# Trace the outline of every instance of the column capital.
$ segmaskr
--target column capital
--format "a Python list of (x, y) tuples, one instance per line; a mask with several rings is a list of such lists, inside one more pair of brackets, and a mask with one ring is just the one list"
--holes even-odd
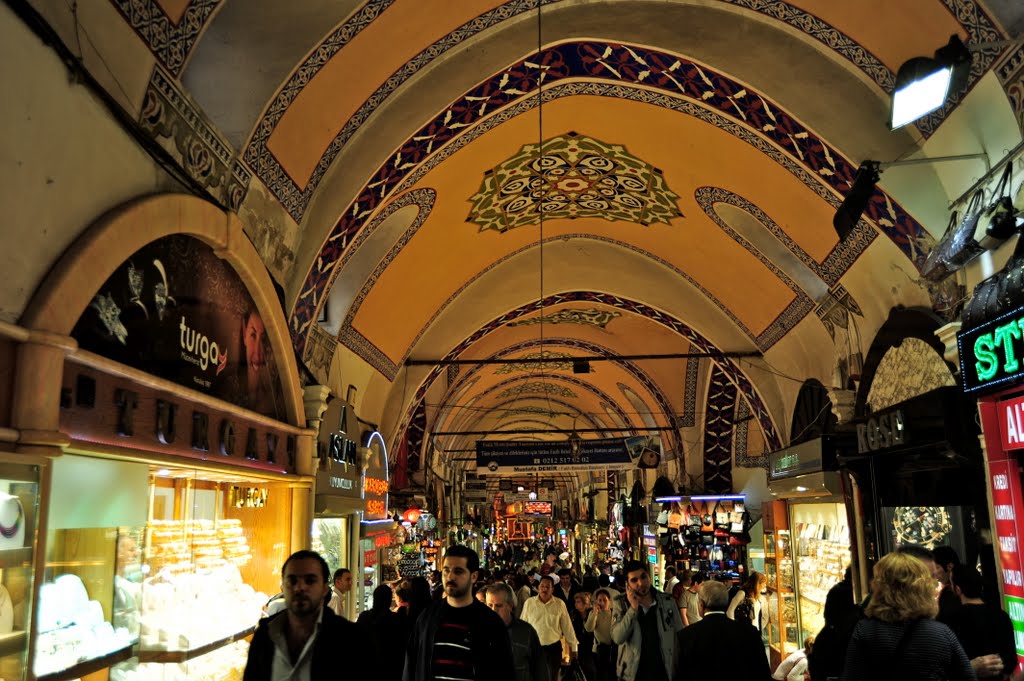
[(934, 334), (943, 343), (944, 347), (943, 357), (948, 362), (954, 365), (953, 371), (954, 375), (958, 374), (960, 369), (959, 352), (959, 348), (956, 337), (961, 328), (962, 323), (958, 321), (956, 322), (951, 322), (935, 330)]

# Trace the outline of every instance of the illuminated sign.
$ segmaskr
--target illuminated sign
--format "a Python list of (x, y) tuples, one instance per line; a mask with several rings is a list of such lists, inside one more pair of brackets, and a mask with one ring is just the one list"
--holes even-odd
[(958, 333), (957, 337), (964, 391), (969, 393), (1019, 379), (1024, 375), (1021, 359), (1024, 355), (1024, 308), (1019, 308), (973, 328)]
[(897, 409), (891, 411), (878, 414), (868, 418), (866, 422), (857, 424), (856, 429), (857, 433), (858, 453), (862, 454), (905, 444), (906, 438), (905, 417), (901, 410)]
[(233, 486), (229, 488), (228, 501), (229, 506), (237, 508), (261, 508), (266, 506), (269, 495), (269, 490), (265, 488), (241, 487)]
[(389, 485), (387, 481), (376, 478), (366, 477), (364, 480), (364, 489), (370, 494), (381, 496), (386, 495), (389, 489)]
[(1024, 398), (1017, 398), (1012, 400), (1000, 401), (997, 405), (997, 411), (999, 419), (999, 427), (1003, 450), (1010, 451), (1024, 448)]
[(1020, 508), (1022, 500), (1020, 477), (1015, 460), (989, 461), (993, 516), (1003, 588), (1005, 608), (1013, 623), (1018, 661), (1024, 663), (1024, 571), (1020, 551), (1020, 535), (1016, 517), (1016, 509)]
[(549, 501), (527, 501), (523, 503), (523, 515), (552, 515), (552, 503)]

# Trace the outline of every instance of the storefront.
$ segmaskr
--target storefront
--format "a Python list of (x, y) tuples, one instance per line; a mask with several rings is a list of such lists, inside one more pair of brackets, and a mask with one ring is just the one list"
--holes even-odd
[[(986, 306), (983, 299), (973, 300), (964, 314), (964, 327), (957, 336), (964, 390), (971, 396), (977, 396), (985, 449), (987, 482), (994, 538), (994, 564), (982, 564), (996, 574), (1000, 605), (1009, 614), (1015, 630), (1019, 668), (1024, 664), (1024, 562), (1021, 555), (1021, 543), (1024, 539), (1024, 485), (1022, 479), (1024, 444), (1024, 372), (1019, 365), (1016, 348), (1020, 348), (1019, 319), (1024, 318), (1024, 307), (1003, 312), (992, 304)], [(1007, 272), (1000, 272), (992, 280), (1004, 279)], [(989, 603), (998, 599), (986, 596)]]
[(769, 625), (768, 638), (772, 660), (775, 664), (802, 647), (807, 636), (815, 636), (824, 626), (824, 603), (829, 589), (843, 579), (844, 572), (850, 563), (850, 526), (836, 456), (844, 451), (852, 451), (855, 445), (853, 438), (839, 435), (826, 435), (769, 454), (768, 489), (776, 501), (765, 502), (762, 511), (765, 556), (764, 560), (769, 594)]
[(360, 611), (368, 609), (372, 606), (372, 592), (378, 585), (392, 581), (397, 575), (394, 564), (392, 548), (401, 541), (396, 532), (398, 525), (389, 516), (389, 473), (386, 447), (382, 435), (376, 431), (364, 431), (360, 436), (365, 466), (362, 477), (363, 511), (360, 520), (360, 539), (357, 565), (360, 577), (356, 591), (356, 599), (360, 604)]
[(871, 346), (857, 398), (853, 423), (857, 451), (838, 456), (843, 473), (848, 473), (847, 503), (854, 513), (853, 548), (858, 556), (857, 593), (863, 598), (874, 561), (901, 545), (952, 546), (963, 563), (973, 565), (991, 548), (986, 543), (989, 521), (984, 467), (973, 401), (964, 398), (943, 355), (944, 347), (935, 334), (940, 322), (929, 313), (912, 310), (894, 310)]
[(657, 526), (644, 526), (644, 560), (658, 566), (657, 579), (664, 584), (664, 567), (674, 566), (678, 573), (686, 571), (699, 572), (708, 580), (718, 580), (739, 583), (746, 577), (747, 563), (746, 547), (749, 542), (749, 517), (745, 508), (745, 497), (740, 495), (656, 496), (655, 501), (663, 510), (666, 526), (659, 535)]
[(192, 197), (162, 196), (128, 205), (92, 226), (55, 267), (23, 318), (26, 329), (4, 329), (15, 344), (11, 426), (14, 454), (0, 462), (1, 534), (13, 547), (0, 561), (8, 609), (1, 602), (0, 678), (21, 678), (25, 670), (45, 681), (100, 675), (95, 678), (223, 678), (244, 668), (247, 642), (268, 598), (280, 590), (280, 568), (291, 551), (307, 546), (311, 499), (312, 432), (305, 430), (296, 370), (283, 315), (269, 279), (236, 219)]

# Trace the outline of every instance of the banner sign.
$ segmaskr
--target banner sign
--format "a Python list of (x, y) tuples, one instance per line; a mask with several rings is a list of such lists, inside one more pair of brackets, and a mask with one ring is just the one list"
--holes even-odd
[(81, 348), (153, 375), (282, 421), (286, 418), (276, 362), (261, 317), (250, 294), (236, 272), (204, 242), (181, 234), (162, 238), (145, 245), (117, 269), (99, 289), (71, 332)]
[(536, 442), (477, 440), (477, 475), (549, 472), (571, 470), (599, 469), (604, 470), (627, 470), (637, 467), (641, 455), (648, 450), (660, 451), (660, 439), (656, 436), (635, 436), (637, 437), (579, 441), (578, 451), (574, 454), (572, 445), (567, 441)]
[(1011, 451), (1024, 448), (1024, 397), (997, 402), (997, 412), (1002, 446), (1004, 451)]
[(1019, 668), (1024, 661), (1024, 562), (1021, 557), (1019, 524), (1016, 519), (1018, 509), (1022, 508), (1022, 494), (1020, 476), (1014, 460), (989, 461), (990, 478), (994, 525), (1003, 587), (1005, 609), (1013, 623)]
[(1018, 359), (1024, 355), (1024, 338), (1021, 330), (1024, 326), (1024, 308), (1019, 308), (975, 327), (959, 332), (957, 338), (964, 392), (969, 393), (998, 386), (1024, 377), (1024, 365)]

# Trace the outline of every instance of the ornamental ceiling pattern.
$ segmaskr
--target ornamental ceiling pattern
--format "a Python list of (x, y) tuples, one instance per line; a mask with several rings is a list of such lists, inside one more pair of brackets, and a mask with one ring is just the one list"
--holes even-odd
[(872, 382), (867, 401), (871, 411), (879, 411), (941, 387), (958, 385), (944, 360), (934, 348), (921, 339), (912, 337), (906, 339), (898, 346), (889, 349), (880, 361)]
[[(565, 353), (544, 350), (544, 351), (528, 353), (521, 357), (525, 360), (544, 360), (543, 367), (545, 371), (568, 371), (572, 369), (572, 355)], [(498, 375), (536, 371), (540, 364), (533, 362), (520, 362), (501, 365), (493, 372)]]
[(529, 395), (550, 395), (568, 398), (574, 398), (578, 397), (577, 393), (567, 387), (554, 384), (542, 381), (533, 381), (510, 387), (505, 390), (498, 395), (499, 399)]
[(473, 204), (467, 221), (479, 225), (480, 231), (491, 230), (503, 232), (523, 226), (536, 224), (542, 219), (593, 217), (614, 221), (623, 221), (647, 226), (653, 223), (669, 223), (671, 219), (682, 216), (676, 204), (679, 197), (668, 188), (660, 170), (631, 154), (623, 147), (571, 132), (542, 142), (523, 146), (518, 153), (486, 174), (479, 190), (470, 199)]
[(541, 315), (518, 321), (510, 322), (506, 325), (512, 327), (545, 324), (557, 325), (562, 324), (570, 324), (592, 326), (604, 330), (609, 322), (621, 316), (621, 313), (613, 310), (593, 308), (589, 309), (564, 309), (548, 315)]
[[(307, 276), (291, 319), (293, 337), (301, 354), (310, 322), (345, 246), (392, 194), (424, 174), (431, 165), (442, 162), (459, 147), (451, 142), (462, 140), (464, 144), (487, 131), (482, 122), (497, 124), (535, 106), (538, 80), (544, 82), (546, 98), (583, 94), (596, 83), (569, 83), (556, 94), (554, 85), (571, 78), (586, 78), (626, 87), (598, 93), (623, 98), (636, 98), (663, 106), (690, 104), (686, 113), (712, 119), (716, 126), (741, 137), (781, 163), (834, 206), (851, 185), (858, 168), (773, 102), (706, 66), (665, 52), (614, 43), (579, 41), (554, 46), (516, 64), (471, 90), (406, 141), (372, 177), (328, 236)], [(896, 202), (879, 190), (873, 195), (864, 213), (912, 259), (921, 255), (910, 243), (919, 243), (926, 231)], [(544, 74), (539, 80), (535, 75), (538, 67)], [(669, 100), (657, 101), (662, 92)], [(488, 119), (490, 111), (500, 112)], [(642, 90), (629, 89), (643, 84)]]

